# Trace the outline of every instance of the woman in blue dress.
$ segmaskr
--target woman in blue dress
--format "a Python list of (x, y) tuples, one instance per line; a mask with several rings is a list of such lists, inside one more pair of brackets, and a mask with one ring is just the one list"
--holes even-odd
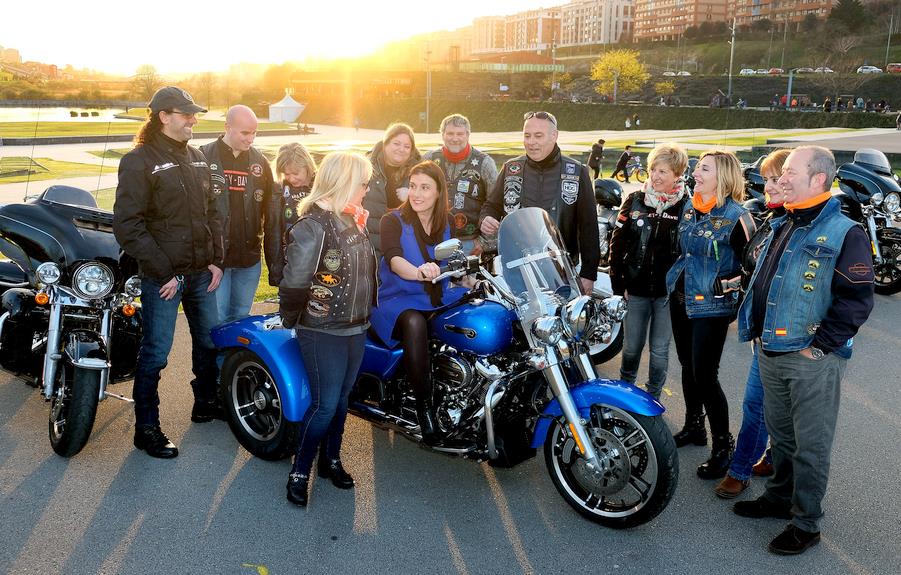
[(440, 262), (435, 259), (434, 249), (436, 245), (451, 238), (453, 228), (448, 208), (448, 199), (445, 176), (434, 162), (426, 161), (413, 166), (410, 175), (409, 195), (400, 207), (387, 213), (381, 218), (380, 227), (383, 258), (380, 265), (380, 281), (378, 303), (371, 318), (373, 328), (382, 341), (392, 347), (403, 345), (403, 365), (417, 402), (417, 413), (424, 442), (432, 444), (436, 441), (437, 428), (432, 405), (432, 391), (428, 344), (428, 312), (457, 300), (465, 294), (465, 288), (451, 288), (447, 279), (435, 284), (431, 281), (440, 274)]

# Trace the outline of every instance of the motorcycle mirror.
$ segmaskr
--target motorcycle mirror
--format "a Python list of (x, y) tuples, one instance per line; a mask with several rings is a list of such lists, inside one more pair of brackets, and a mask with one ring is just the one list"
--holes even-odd
[(435, 258), (438, 260), (445, 260), (452, 256), (457, 251), (462, 250), (462, 242), (458, 239), (451, 239), (440, 243), (435, 248)]

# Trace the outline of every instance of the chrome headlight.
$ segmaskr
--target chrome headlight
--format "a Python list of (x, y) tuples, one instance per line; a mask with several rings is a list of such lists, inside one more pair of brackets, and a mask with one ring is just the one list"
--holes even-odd
[(126, 281), (124, 286), (124, 290), (126, 294), (132, 297), (138, 297), (142, 294), (141, 285), (141, 278), (137, 276), (133, 276)]
[(46, 262), (39, 265), (36, 270), (36, 275), (39, 282), (46, 285), (51, 285), (56, 283), (60, 280), (61, 274), (61, 269), (54, 263), (50, 262)]
[(560, 340), (563, 334), (563, 327), (560, 318), (555, 316), (545, 316), (537, 319), (532, 325), (531, 330), (534, 337), (545, 344), (552, 345), (556, 345)]
[(567, 335), (577, 341), (580, 341), (587, 337), (589, 331), (592, 326), (592, 321), (596, 314), (595, 304), (591, 297), (582, 295), (572, 300), (561, 308), (562, 321), (563, 327)]
[(892, 213), (897, 213), (901, 208), (901, 196), (896, 192), (891, 192), (884, 198), (883, 203), (883, 207), (887, 212)]
[(604, 300), (603, 304), (605, 313), (612, 321), (621, 322), (625, 317), (627, 309), (627, 302), (620, 296), (611, 296)]
[(78, 267), (73, 276), (73, 283), (72, 287), (77, 294), (85, 299), (98, 299), (104, 297), (109, 294), (113, 286), (113, 274), (109, 267), (103, 264), (95, 262), (91, 262), (82, 265)]
[(884, 197), (882, 193), (880, 192), (875, 192), (871, 197), (870, 202), (875, 206), (879, 206), (883, 201)]

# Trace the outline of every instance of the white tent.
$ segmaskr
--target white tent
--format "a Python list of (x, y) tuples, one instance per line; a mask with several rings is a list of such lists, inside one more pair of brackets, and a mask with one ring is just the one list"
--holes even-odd
[(296, 121), (306, 106), (294, 100), (290, 95), (286, 93), (285, 97), (280, 101), (269, 106), (269, 122), (281, 122), (292, 123)]

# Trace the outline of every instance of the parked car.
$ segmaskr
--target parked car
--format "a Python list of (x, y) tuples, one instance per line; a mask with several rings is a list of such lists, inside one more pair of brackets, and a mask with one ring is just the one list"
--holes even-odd
[(785, 73), (784, 69), (775, 67), (769, 69), (768, 72), (769, 75), (780, 75)]
[(886, 65), (885, 71), (888, 73), (901, 73), (901, 63), (890, 63)]
[(677, 73), (678, 76), (691, 76), (692, 74), (690, 72), (683, 70)]
[(767, 75), (768, 73), (768, 69), (766, 69), (760, 68), (762, 69), (757, 69), (756, 72), (757, 75)]
[(669, 77), (673, 77), (677, 75), (676, 72), (672, 71), (666, 71), (661, 75)]
[(739, 75), (745, 76), (749, 76), (757, 74), (756, 73), (754, 69), (746, 68), (740, 70)]
[(835, 72), (831, 69), (827, 67), (818, 67), (813, 71), (816, 73), (833, 73)]
[(796, 68), (795, 73), (801, 74), (804, 73), (813, 73), (815, 72), (813, 68), (807, 67)]
[(882, 73), (882, 69), (875, 66), (869, 65), (863, 65), (858, 68), (856, 72), (859, 74)]

